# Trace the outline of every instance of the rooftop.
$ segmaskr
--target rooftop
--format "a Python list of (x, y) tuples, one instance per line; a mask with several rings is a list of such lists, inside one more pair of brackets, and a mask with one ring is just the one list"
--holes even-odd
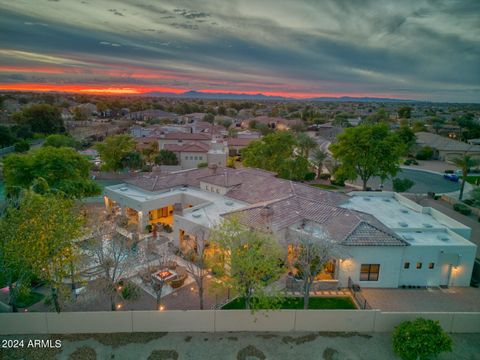
[(398, 194), (391, 192), (352, 192), (348, 201), (341, 205), (345, 208), (358, 210), (372, 215), (402, 238), (412, 245), (427, 244), (440, 244), (445, 245), (445, 241), (441, 239), (443, 233), (451, 239), (451, 243), (464, 243), (468, 240), (452, 232), (457, 229), (465, 229), (465, 226), (446, 216), (438, 216), (434, 210), (430, 208), (424, 208)]

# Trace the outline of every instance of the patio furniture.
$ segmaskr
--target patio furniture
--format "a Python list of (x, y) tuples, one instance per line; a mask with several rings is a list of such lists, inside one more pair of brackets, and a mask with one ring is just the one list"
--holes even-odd
[(175, 289), (180, 288), (184, 283), (188, 276), (185, 274), (183, 275), (177, 275), (174, 279), (170, 281), (170, 286)]

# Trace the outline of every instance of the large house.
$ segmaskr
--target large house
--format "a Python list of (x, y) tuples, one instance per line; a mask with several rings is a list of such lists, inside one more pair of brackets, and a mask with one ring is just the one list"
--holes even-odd
[(440, 160), (449, 161), (467, 155), (480, 159), (480, 145), (473, 145), (435, 134), (426, 132), (418, 132), (416, 135), (416, 143), (420, 146), (427, 146), (434, 149), (434, 156)]
[(130, 222), (138, 224), (139, 230), (144, 232), (147, 225), (166, 224), (173, 226), (173, 244), (183, 251), (196, 248), (195, 241), (198, 233), (207, 234), (210, 228), (225, 218), (234, 217), (246, 226), (271, 233), (284, 248), (286, 252), (290, 251), (299, 237), (308, 235), (322, 242), (326, 233), (341, 249), (342, 256), (332, 259), (323, 272), (321, 281), (332, 287), (346, 287), (350, 281), (366, 287), (433, 286), (469, 286), (477, 247), (469, 241), (471, 229), (434, 209), (421, 206), (396, 193), (388, 192), (353, 192), (348, 195), (323, 190), (299, 183), (280, 179), (270, 172), (249, 168), (235, 169), (212, 166), (207, 168), (187, 170), (160, 176), (142, 176), (105, 189), (105, 201), (108, 208), (117, 207), (128, 217)]
[(226, 166), (228, 154), (228, 146), (223, 142), (214, 140), (208, 144), (198, 141), (189, 142), (184, 144), (165, 144), (164, 149), (169, 150), (175, 153), (182, 169), (188, 169), (197, 168), (201, 163), (205, 164), (214, 165), (222, 167)]

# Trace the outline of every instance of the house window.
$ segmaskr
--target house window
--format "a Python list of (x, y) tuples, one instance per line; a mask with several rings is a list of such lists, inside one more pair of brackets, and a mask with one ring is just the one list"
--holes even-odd
[(404, 269), (409, 269), (410, 267), (410, 263), (409, 262), (405, 262), (404, 265)]
[(203, 160), (203, 156), (199, 156), (199, 160)]
[(185, 156), (185, 160), (188, 160), (188, 156)]
[(360, 277), (360, 281), (378, 281), (380, 265), (378, 264), (362, 264), (361, 266)]
[(422, 267), (422, 263), (421, 262), (417, 262), (416, 267), (416, 269), (421, 269)]
[(433, 262), (429, 263), (428, 269), (429, 268), (430, 269), (434, 269), (435, 264)]

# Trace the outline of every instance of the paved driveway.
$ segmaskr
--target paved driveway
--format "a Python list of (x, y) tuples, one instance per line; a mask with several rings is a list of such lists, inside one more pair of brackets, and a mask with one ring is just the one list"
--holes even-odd
[(383, 311), (427, 312), (446, 312), (450, 311), (463, 312), (480, 312), (480, 289), (468, 287), (470, 288), (430, 289), (383, 289), (363, 288), (362, 293), (373, 309), (379, 309)]
[[(448, 193), (458, 191), (460, 188), (460, 182), (454, 182), (444, 179), (442, 175), (427, 171), (417, 170), (403, 167), (396, 177), (402, 179), (407, 178), (411, 180), (416, 184), (407, 192), (412, 193), (425, 193), (429, 192), (442, 193)], [(377, 177), (376, 177), (369, 180), (368, 184), (372, 189), (376, 189), (380, 188), (381, 180)], [(391, 191), (393, 188), (392, 181), (388, 179), (384, 181), (384, 190)], [(361, 180), (356, 180), (355, 185), (361, 186)]]

